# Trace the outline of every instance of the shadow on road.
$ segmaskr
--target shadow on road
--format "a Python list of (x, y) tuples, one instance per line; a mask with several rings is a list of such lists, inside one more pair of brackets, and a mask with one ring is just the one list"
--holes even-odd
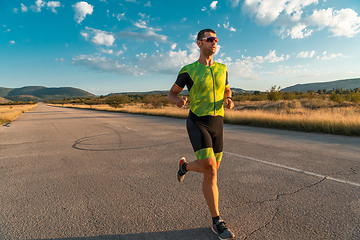
[(159, 232), (147, 233), (127, 234), (121, 235), (106, 235), (102, 236), (82, 237), (57, 238), (41, 239), (33, 239), (36, 240), (93, 240), (139, 240), (170, 240), (168, 239), (175, 240), (214, 240), (218, 239), (215, 234), (211, 231), (210, 227), (208, 228), (188, 229), (184, 230), (172, 231)]

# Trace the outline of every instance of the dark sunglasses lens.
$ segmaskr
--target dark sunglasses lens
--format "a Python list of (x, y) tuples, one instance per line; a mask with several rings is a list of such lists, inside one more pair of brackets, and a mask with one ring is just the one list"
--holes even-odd
[(213, 42), (213, 41), (217, 42), (217, 38), (211, 37), (210, 37), (205, 40), (208, 42)]

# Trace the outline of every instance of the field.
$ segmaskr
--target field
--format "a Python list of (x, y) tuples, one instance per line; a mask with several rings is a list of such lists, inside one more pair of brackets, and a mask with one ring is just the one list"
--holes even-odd
[(38, 105), (36, 104), (32, 105), (0, 105), (0, 124), (2, 124), (10, 122), (23, 113), (28, 111), (34, 108), (34, 107)]
[[(336, 103), (327, 99), (323, 100), (321, 99), (303, 100), (295, 99), (297, 100), (265, 101), (239, 101), (235, 103), (236, 107), (232, 110), (225, 110), (225, 115), (224, 122), (232, 124), (245, 125), (301, 131), (352, 136), (360, 136), (360, 107), (359, 103), (344, 102), (342, 103)], [(188, 108), (187, 104), (182, 110), (174, 106), (167, 105), (160, 108), (155, 108), (142, 103), (135, 104), (126, 104), (122, 107), (118, 108), (111, 107), (107, 105), (64, 104), (59, 104), (55, 106), (82, 108), (106, 111), (116, 111), (120, 112), (182, 118), (186, 118), (188, 113)]]

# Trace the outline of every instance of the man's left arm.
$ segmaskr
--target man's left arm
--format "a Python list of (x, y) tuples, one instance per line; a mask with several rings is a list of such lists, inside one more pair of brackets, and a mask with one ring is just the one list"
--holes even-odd
[(232, 98), (232, 93), (230, 87), (228, 87), (230, 86), (226, 87), (224, 94), (225, 106), (226, 108), (231, 109), (235, 106), (234, 105)]
[(228, 83), (228, 72), (226, 72), (226, 83), (224, 95), (225, 107), (229, 109), (231, 109), (235, 106), (234, 105), (232, 98), (232, 93), (230, 87)]

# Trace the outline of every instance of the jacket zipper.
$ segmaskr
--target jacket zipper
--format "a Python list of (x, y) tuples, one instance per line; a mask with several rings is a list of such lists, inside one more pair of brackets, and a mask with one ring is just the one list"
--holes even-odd
[(215, 81), (211, 67), (210, 65), (210, 70), (213, 81), (213, 88), (214, 102), (214, 115), (216, 115), (216, 106), (215, 91)]

